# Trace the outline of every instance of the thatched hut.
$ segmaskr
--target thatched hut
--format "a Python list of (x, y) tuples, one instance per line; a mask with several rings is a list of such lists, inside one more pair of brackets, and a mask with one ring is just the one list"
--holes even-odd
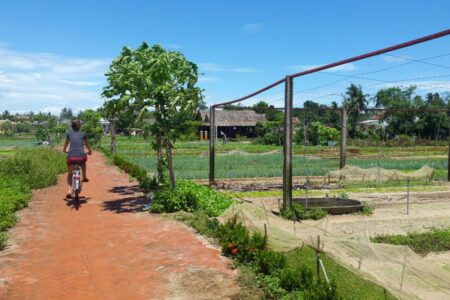
[[(217, 137), (221, 138), (223, 132), (227, 138), (235, 138), (246, 137), (251, 138), (257, 136), (256, 127), (257, 123), (261, 123), (266, 122), (266, 118), (265, 114), (259, 114), (252, 110), (216, 110), (215, 114), (217, 130)], [(203, 110), (198, 112), (198, 119), (203, 122), (199, 129), (201, 139), (208, 139), (209, 135), (210, 117), (210, 110)]]

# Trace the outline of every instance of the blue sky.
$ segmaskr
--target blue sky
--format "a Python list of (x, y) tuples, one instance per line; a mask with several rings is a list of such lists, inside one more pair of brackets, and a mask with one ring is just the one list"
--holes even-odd
[[(135, 1), (3, 1), (0, 12), (0, 110), (19, 112), (34, 110), (57, 112), (63, 107), (70, 107), (74, 110), (97, 107), (103, 103), (100, 94), (105, 82), (104, 73), (112, 59), (117, 56), (123, 46), (137, 47), (142, 41), (162, 45), (171, 50), (181, 51), (190, 60), (198, 64), (202, 73), (199, 84), (205, 91), (204, 96), (208, 104), (222, 102), (246, 95), (289, 74), (311, 67), (335, 61), (450, 28), (450, 1), (411, 1), (344, 1)], [(396, 52), (391, 56), (380, 56), (295, 80), (295, 105), (300, 106), (307, 98), (323, 103), (342, 100), (342, 94), (351, 81), (362, 85), (366, 93), (371, 94), (386, 86), (416, 84), (420, 93), (431, 91), (445, 92), (450, 90), (450, 36), (438, 40)], [(265, 100), (278, 106), (283, 103), (283, 88), (279, 87), (247, 101), (243, 105), (249, 105), (259, 100)], [(438, 56), (425, 61), (435, 65), (407, 62)], [(354, 77), (347, 77), (393, 67), (386, 71)]]

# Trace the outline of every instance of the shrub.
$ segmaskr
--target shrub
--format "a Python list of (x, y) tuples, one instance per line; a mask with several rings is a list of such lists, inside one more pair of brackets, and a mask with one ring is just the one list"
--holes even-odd
[(291, 207), (287, 207), (286, 209), (281, 209), (280, 214), (283, 217), (290, 220), (297, 220), (295, 221), (309, 219), (318, 220), (324, 218), (327, 214), (327, 212), (321, 209), (317, 208), (309, 209), (305, 210), (303, 206), (297, 203), (293, 203), (292, 202)]
[(307, 289), (305, 290), (304, 295), (304, 299), (307, 300), (339, 300), (344, 298), (342, 297), (338, 294), (336, 285), (334, 281), (332, 281), (330, 285), (321, 279), (320, 281), (312, 285)]
[(258, 271), (266, 275), (277, 273), (285, 267), (286, 263), (286, 257), (283, 253), (275, 252), (267, 250), (262, 250), (257, 252), (256, 257), (256, 262), (258, 267)]
[(237, 221), (236, 217), (235, 217), (219, 227), (218, 235), (221, 243), (222, 251), (225, 255), (235, 257), (241, 262), (250, 262), (254, 260), (257, 252), (266, 248), (266, 240), (263, 235), (257, 232), (251, 234), (246, 227)]
[(280, 275), (280, 286), (288, 291), (299, 290), (304, 290), (310, 288), (314, 284), (313, 273), (310, 268), (306, 267), (304, 264), (299, 265), (287, 267), (283, 269)]
[(156, 192), (152, 204), (151, 211), (155, 213), (170, 212), (174, 212), (182, 210), (189, 212), (191, 212), (199, 208), (206, 214), (209, 216), (218, 216), (222, 213), (232, 204), (233, 200), (228, 196), (222, 193), (216, 191), (206, 186), (199, 185), (190, 181), (179, 180), (176, 188), (173, 192), (167, 185), (163, 187)]

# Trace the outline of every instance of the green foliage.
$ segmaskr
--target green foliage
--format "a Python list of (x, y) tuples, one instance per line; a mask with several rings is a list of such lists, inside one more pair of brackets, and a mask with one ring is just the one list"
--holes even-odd
[(100, 123), (101, 113), (90, 109), (80, 112), (80, 119), (83, 123), (81, 130), (85, 132), (91, 144), (96, 145), (100, 143), (103, 133), (103, 128)]
[(282, 208), (280, 211), (281, 216), (289, 220), (305, 220), (309, 219), (318, 220), (323, 218), (327, 216), (327, 212), (323, 210), (318, 208), (314, 208), (305, 210), (303, 205), (301, 205), (297, 203), (292, 203), (290, 208), (289, 206), (285, 209)]
[(307, 300), (337, 300), (344, 299), (343, 297), (339, 295), (336, 284), (333, 280), (329, 286), (325, 281), (321, 280), (320, 281), (313, 285), (311, 285), (311, 287), (305, 291), (304, 295), (304, 299)]
[(364, 215), (368, 216), (373, 214), (373, 212), (374, 208), (372, 206), (365, 202), (363, 202), (363, 206), (362, 210), (355, 212), (355, 214)]
[(288, 291), (299, 290), (305, 290), (309, 288), (314, 285), (314, 281), (313, 274), (312, 270), (303, 264), (296, 264), (298, 265), (291, 266), (283, 269), (280, 275), (280, 286)]
[(192, 215), (192, 217), (187, 220), (187, 223), (192, 227), (200, 234), (211, 237), (217, 237), (220, 225), (219, 221), (215, 217), (211, 218), (207, 216), (204, 212), (200, 210), (196, 210)]
[(31, 196), (32, 189), (42, 188), (54, 184), (57, 178), (57, 174), (66, 171), (64, 154), (48, 149), (31, 149), (26, 151), (24, 150), (18, 151), (15, 156), (1, 161), (0, 168), (0, 249), (4, 248), (6, 244), (6, 236), (5, 231), (13, 226), (17, 222), (17, 218), (14, 213), (19, 210), (27, 206), (28, 201)]
[(225, 255), (233, 257), (242, 262), (251, 262), (255, 260), (257, 251), (265, 250), (266, 244), (266, 239), (258, 232), (251, 233), (242, 223), (238, 222), (236, 218), (232, 218), (219, 228), (218, 234), (221, 245), (222, 251)]
[[(146, 170), (138, 165), (131, 162), (120, 155), (114, 154), (112, 157), (112, 162), (126, 173), (129, 174), (140, 182), (140, 189), (145, 193), (158, 189), (158, 185), (154, 177), (149, 176)], [(107, 155), (109, 155), (109, 152), (103, 148), (100, 149)]]
[(19, 180), (26, 183), (32, 189), (36, 189), (46, 187), (55, 184), (57, 179), (57, 174), (64, 172), (66, 168), (65, 158), (63, 154), (49, 149), (31, 149), (29, 150), (19, 150), (14, 157), (3, 161), (0, 167), (0, 175)]
[(151, 211), (155, 213), (174, 212), (182, 210), (191, 212), (197, 209), (200, 209), (209, 216), (218, 216), (228, 208), (232, 204), (233, 200), (228, 196), (222, 193), (216, 191), (206, 186), (199, 185), (191, 181), (181, 180), (174, 191), (167, 186), (164, 186), (156, 192), (152, 204)]
[(257, 132), (257, 134), (259, 137), (256, 142), (261, 144), (270, 145), (276, 145), (281, 146), (283, 142), (283, 141), (282, 121), (269, 121), (262, 123), (258, 123), (256, 128)]
[(373, 242), (393, 244), (396, 245), (407, 245), (414, 251), (421, 255), (425, 255), (431, 252), (450, 251), (450, 228), (445, 229), (432, 229), (431, 231), (420, 233), (409, 233), (406, 235), (385, 235), (377, 236), (371, 239)]
[(262, 250), (257, 252), (256, 257), (256, 263), (259, 269), (259, 272), (266, 275), (275, 274), (279, 272), (285, 267), (286, 263), (286, 258), (284, 254), (267, 250)]
[(336, 141), (338, 140), (340, 136), (340, 132), (335, 128), (328, 127), (319, 122), (313, 122), (311, 126), (310, 144), (315, 145), (327, 145), (328, 140), (329, 141)]

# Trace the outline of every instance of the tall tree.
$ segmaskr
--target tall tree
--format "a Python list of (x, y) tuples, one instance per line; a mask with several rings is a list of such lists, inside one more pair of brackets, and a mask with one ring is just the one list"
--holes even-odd
[(63, 107), (60, 113), (60, 118), (63, 119), (69, 119), (69, 120), (73, 118), (73, 113), (71, 109), (69, 108), (64, 107), (64, 109)]
[(361, 115), (364, 114), (364, 109), (366, 109), (368, 102), (367, 95), (364, 94), (360, 85), (351, 84), (347, 89), (345, 95), (344, 101), (344, 105), (347, 105), (348, 109), (350, 110), (348, 115), (349, 135), (351, 138), (355, 138), (357, 135), (357, 125), (360, 120), (361, 122)]
[(176, 185), (172, 154), (172, 150), (176, 135), (173, 129), (175, 115), (180, 112), (187, 113), (193, 113), (201, 99), (201, 91), (196, 85), (198, 78), (198, 69), (196, 65), (185, 58), (179, 51), (168, 51), (158, 45), (150, 46), (144, 42), (139, 48), (133, 49), (124, 46), (120, 55), (113, 61), (107, 74), (108, 86), (105, 87), (103, 94), (106, 98), (117, 97), (128, 105), (144, 111), (151, 109), (155, 111), (155, 123), (152, 127), (152, 134), (155, 138), (155, 147), (157, 152), (159, 180), (163, 174), (162, 151), (164, 147), (169, 173), (172, 190)]

